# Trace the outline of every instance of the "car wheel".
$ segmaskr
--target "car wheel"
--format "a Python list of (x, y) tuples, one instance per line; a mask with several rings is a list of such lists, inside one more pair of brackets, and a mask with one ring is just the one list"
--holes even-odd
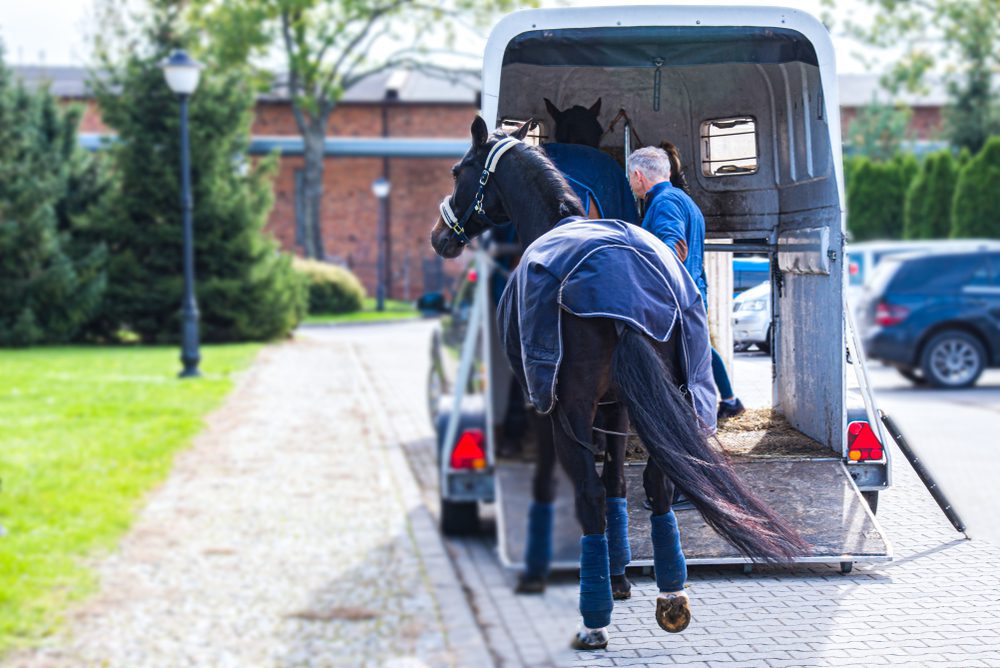
[(745, 352), (749, 349), (750, 345), (746, 343), (735, 343), (734, 346), (734, 352)]
[(932, 337), (923, 350), (921, 365), (923, 375), (932, 386), (951, 389), (968, 387), (975, 383), (985, 368), (985, 352), (983, 346), (974, 336), (960, 330), (947, 330)]
[(910, 367), (896, 367), (896, 370), (906, 379), (916, 385), (923, 385), (927, 383), (926, 379), (916, 368)]
[(772, 346), (772, 328), (769, 327), (766, 336), (765, 342), (757, 344), (758, 349), (762, 352), (766, 354), (770, 354)]

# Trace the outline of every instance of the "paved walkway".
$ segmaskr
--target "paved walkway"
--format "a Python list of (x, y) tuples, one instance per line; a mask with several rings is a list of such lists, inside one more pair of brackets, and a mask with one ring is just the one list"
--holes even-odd
[[(513, 596), (510, 589), (512, 578), (497, 562), (491, 537), (447, 541), (498, 665), (647, 666), (678, 665), (702, 668), (706, 666), (925, 666), (1000, 667), (1000, 546), (985, 540), (964, 541), (950, 526), (897, 451), (894, 466), (895, 486), (881, 496), (878, 517), (894, 546), (895, 562), (878, 565), (858, 565), (846, 576), (833, 567), (762, 569), (746, 576), (737, 568), (691, 568), (690, 586), (695, 618), (687, 631), (677, 635), (662, 634), (653, 618), (656, 587), (651, 578), (638, 576), (632, 600), (615, 604), (610, 650), (596, 653), (562, 653), (576, 622), (576, 580), (571, 576), (549, 589), (544, 597)], [(366, 334), (361, 350), (380, 394), (397, 423), (406, 426), (411, 460), (426, 489), (433, 489), (436, 474), (429, 464), (432, 445), (421, 390), (426, 367), (423, 357), (427, 325), (410, 325), (397, 331)], [(338, 337), (350, 334), (343, 330), (328, 335)]]
[(321, 342), (307, 337), (266, 349), (191, 449), (179, 457), (170, 479), (154, 493), (119, 551), (100, 565), (101, 593), (72, 613), (66, 632), (38, 651), (9, 658), (9, 666), (107, 666), (115, 668), (301, 666), (484, 666), (491, 662), (433, 520), (424, 505), (393, 428), (374, 392), (351, 339)]

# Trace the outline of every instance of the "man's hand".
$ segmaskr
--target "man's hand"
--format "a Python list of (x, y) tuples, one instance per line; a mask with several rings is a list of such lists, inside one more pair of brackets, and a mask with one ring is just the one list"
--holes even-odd
[(685, 240), (680, 239), (675, 242), (674, 247), (677, 256), (682, 263), (685, 262), (688, 255), (688, 246)]

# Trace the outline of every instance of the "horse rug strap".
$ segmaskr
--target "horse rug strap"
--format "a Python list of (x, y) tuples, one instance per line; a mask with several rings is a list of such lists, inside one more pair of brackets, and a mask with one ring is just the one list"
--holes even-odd
[[(565, 312), (582, 318), (609, 318), (655, 341), (667, 341), (678, 324), (681, 328), (682, 365), (686, 368), (687, 388), (699, 418), (708, 432), (714, 432), (716, 417), (716, 391), (712, 376), (706, 313), (697, 287), (675, 255), (660, 240), (635, 225), (613, 220), (590, 220), (570, 216), (529, 246), (507, 284), (498, 308), (498, 323), (508, 361), (537, 412), (547, 414), (557, 407), (557, 380), (563, 356), (561, 329)], [(574, 440), (585, 444), (593, 436), (588, 427), (587, 433), (574, 434)], [(556, 416), (563, 423), (565, 415)]]

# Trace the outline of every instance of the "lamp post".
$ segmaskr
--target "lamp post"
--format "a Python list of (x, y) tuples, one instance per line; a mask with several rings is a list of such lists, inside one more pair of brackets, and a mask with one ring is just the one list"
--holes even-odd
[(183, 50), (176, 50), (161, 63), (168, 86), (180, 99), (181, 181), (182, 185), (181, 202), (183, 218), (183, 253), (184, 283), (182, 303), (182, 348), (181, 359), (183, 367), (180, 378), (201, 376), (198, 366), (200, 360), (198, 323), (199, 316), (194, 289), (194, 256), (188, 127), (188, 101), (198, 85), (202, 65), (194, 60)]
[(379, 209), (377, 231), (377, 276), (376, 311), (383, 311), (386, 292), (386, 256), (385, 258), (388, 198), (391, 186), (388, 180), (381, 176), (372, 182), (372, 192), (379, 201)]

